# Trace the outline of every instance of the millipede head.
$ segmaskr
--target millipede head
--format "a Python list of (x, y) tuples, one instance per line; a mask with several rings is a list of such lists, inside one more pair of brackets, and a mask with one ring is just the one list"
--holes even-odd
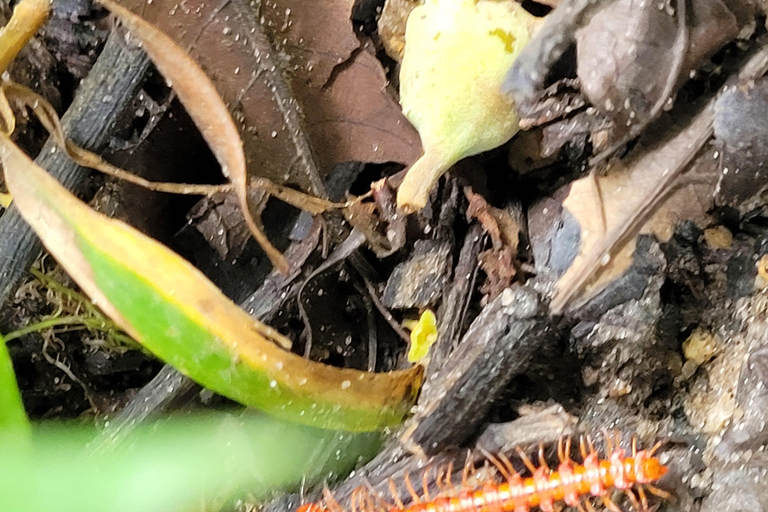
[(668, 468), (661, 463), (657, 457), (651, 457), (647, 456), (647, 452), (641, 451), (637, 453), (635, 460), (635, 470), (637, 482), (642, 484), (655, 482), (665, 475), (668, 471)]
[(650, 450), (637, 450), (634, 442), (633, 445), (633, 454), (635, 462), (635, 471), (636, 481), (641, 484), (646, 484), (654, 482), (658, 480), (668, 472), (668, 468), (661, 463), (655, 453), (663, 446), (664, 442), (659, 441)]

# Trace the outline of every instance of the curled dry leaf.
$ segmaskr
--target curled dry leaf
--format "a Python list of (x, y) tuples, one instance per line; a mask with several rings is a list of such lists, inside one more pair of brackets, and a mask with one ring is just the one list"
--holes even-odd
[(246, 161), (242, 143), (236, 126), (222, 98), (209, 78), (196, 62), (168, 36), (125, 8), (109, 0), (99, 1), (123, 22), (133, 35), (142, 42), (143, 47), (164, 77), (171, 82), (179, 98), (193, 121), (200, 131), (221, 166), (223, 174), (231, 180), (241, 205), (246, 223), (253, 235), (262, 247), (274, 266), (284, 271), (289, 268), (283, 256), (271, 244), (253, 217), (248, 204), (247, 178)]
[(399, 423), (410, 407), (420, 382), (421, 368), (385, 373), (372, 373), (349, 369), (340, 369), (307, 360), (280, 348), (288, 343), (279, 333), (254, 320), (232, 302), (199, 271), (181, 257), (128, 225), (99, 214), (80, 201), (22, 152), (7, 136), (0, 134), (0, 154), (8, 187), (22, 216), (34, 229), (46, 247), (73, 279), (112, 320), (158, 357), (207, 387), (227, 397), (295, 422), (327, 428), (357, 431), (372, 430)]

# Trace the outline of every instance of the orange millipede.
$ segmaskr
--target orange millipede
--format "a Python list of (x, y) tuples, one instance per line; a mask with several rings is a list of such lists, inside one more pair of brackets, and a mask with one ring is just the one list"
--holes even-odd
[[(535, 466), (525, 453), (518, 449), (517, 453), (532, 476), (522, 477), (504, 455), (488, 457), (503, 478), (501, 483), (489, 481), (478, 487), (469, 487), (465, 483), (459, 491), (431, 499), (424, 485), (424, 496), (419, 496), (406, 477), (406, 483), (413, 502), (407, 506), (396, 496), (394, 505), (378, 506), (381, 500), (371, 497), (368, 490), (359, 489), (352, 495), (351, 512), (528, 512), (535, 507), (544, 512), (554, 512), (556, 502), (562, 502), (583, 512), (587, 509), (592, 512), (593, 508), (589, 497), (600, 498), (605, 507), (612, 512), (622, 512), (619, 506), (610, 498), (609, 493), (614, 490), (623, 490), (636, 510), (648, 511), (648, 503), (645, 490), (664, 499), (672, 499), (672, 495), (652, 485), (669, 471), (655, 455), (662, 443), (658, 443), (649, 450), (637, 450), (636, 438), (632, 438), (632, 447), (629, 455), (606, 435), (607, 458), (600, 458), (590, 439), (580, 442), (581, 465), (571, 458), (571, 438), (558, 441), (559, 466), (554, 471), (544, 461), (543, 446), (539, 446), (539, 468)], [(312, 503), (301, 506), (296, 512), (345, 512), (330, 493), (325, 492), (324, 504)]]

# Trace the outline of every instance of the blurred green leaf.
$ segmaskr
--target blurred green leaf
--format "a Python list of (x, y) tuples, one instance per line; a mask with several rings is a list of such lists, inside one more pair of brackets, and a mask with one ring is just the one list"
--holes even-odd
[(72, 425), (47, 425), (35, 428), (28, 446), (10, 443), (0, 435), (0, 509), (4, 512), (170, 512), (207, 509), (216, 510), (215, 504), (237, 497), (265, 499), (278, 490), (295, 489), (304, 481), (315, 482), (333, 472), (348, 472), (361, 457), (371, 457), (379, 447), (379, 435), (339, 433), (284, 422), (264, 415), (239, 417), (219, 416), (175, 418), (139, 428), (120, 444), (87, 449), (94, 439), (95, 429)]
[(26, 433), (29, 429), (29, 425), (18, 388), (11, 360), (4, 340), (0, 336), (0, 433)]

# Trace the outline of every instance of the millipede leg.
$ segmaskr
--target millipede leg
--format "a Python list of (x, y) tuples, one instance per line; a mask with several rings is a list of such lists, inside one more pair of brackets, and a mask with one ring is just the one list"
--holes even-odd
[(658, 441), (648, 452), (648, 456), (650, 457), (654, 456), (655, 452), (663, 446), (664, 442), (662, 441)]
[(422, 489), (424, 498), (428, 503), (431, 499), (429, 492), (429, 473), (432, 467), (428, 465), (423, 474), (422, 479)]
[(359, 500), (359, 494), (360, 488), (356, 488), (350, 495), (350, 512), (361, 512), (365, 508), (360, 507), (358, 502)]
[(323, 496), (327, 506), (327, 509), (332, 512), (344, 512), (343, 508), (334, 497), (327, 485), (323, 490)]
[(666, 500), (671, 501), (675, 501), (675, 497), (671, 494), (653, 485), (649, 484), (645, 484), (645, 488), (652, 494)]
[(558, 454), (558, 458), (560, 462), (565, 462), (571, 460), (571, 436), (569, 435), (564, 438), (562, 437), (558, 439), (558, 445), (557, 450)]
[(446, 487), (450, 490), (454, 490), (454, 485), (452, 482), (452, 478), (454, 470), (454, 465), (452, 460), (449, 464), (445, 477), (445, 479)]
[(602, 501), (606, 508), (610, 510), (612, 512), (623, 512), (621, 508), (612, 500), (607, 496), (603, 496)]
[(514, 476), (518, 474), (514, 467), (509, 458), (507, 458), (503, 453), (499, 453), (499, 458), (506, 470), (507, 475), (506, 479), (509, 481), (514, 478)]
[(647, 500), (643, 500), (644, 496), (642, 496), (640, 502), (635, 495), (630, 489), (626, 489), (625, 493), (628, 497), (634, 509), (641, 512), (647, 512)]
[(394, 480), (391, 478), (389, 478), (389, 488), (396, 506), (401, 510), (405, 508), (404, 504), (400, 498), (398, 490)]
[(638, 486), (637, 488), (637, 492), (640, 499), (640, 503), (642, 512), (647, 512), (648, 508), (648, 501), (646, 495), (642, 486)]
[[(499, 473), (503, 479), (508, 481), (511, 476), (507, 469), (501, 460), (496, 456), (490, 453), (484, 449), (481, 449), (481, 452), (486, 459)], [(503, 456), (501, 453), (499, 456)]]
[(582, 460), (585, 460), (588, 456), (586, 448), (586, 443), (584, 435), (581, 435), (580, 438), (579, 442), (580, 444), (579, 448)]
[(605, 441), (606, 454), (611, 454), (614, 450), (614, 440), (609, 432), (605, 427), (602, 430), (603, 437)]
[(471, 451), (468, 450), (467, 453), (464, 466), (462, 472), (462, 480), (461, 487), (464, 488), (468, 486), (471, 471), (474, 475), (474, 465), (472, 460)]
[(383, 511), (390, 511), (393, 507), (379, 496), (373, 489), (369, 487), (368, 491), (363, 496), (363, 500), (366, 512), (378, 510)]
[(536, 473), (536, 468), (526, 453), (522, 449), (518, 447), (517, 450), (518, 455), (521, 459), (523, 463), (526, 467), (531, 473)]
[(450, 461), (446, 466), (442, 466), (438, 469), (435, 482), (439, 493), (444, 493), (452, 490), (453, 488), (452, 484), (450, 480), (453, 469), (453, 461)]
[(596, 448), (595, 450), (594, 444), (592, 439), (588, 434), (586, 437), (587, 444), (589, 449), (589, 453), (596, 453)]
[(412, 503), (420, 503), (421, 501), (419, 496), (416, 492), (410, 480), (409, 474), (405, 472), (404, 479), (405, 485), (411, 497)]
[(544, 447), (543, 443), (540, 443), (538, 447), (538, 453), (539, 463), (540, 467), (542, 467), (549, 473), (551, 470), (546, 462), (544, 455)]

